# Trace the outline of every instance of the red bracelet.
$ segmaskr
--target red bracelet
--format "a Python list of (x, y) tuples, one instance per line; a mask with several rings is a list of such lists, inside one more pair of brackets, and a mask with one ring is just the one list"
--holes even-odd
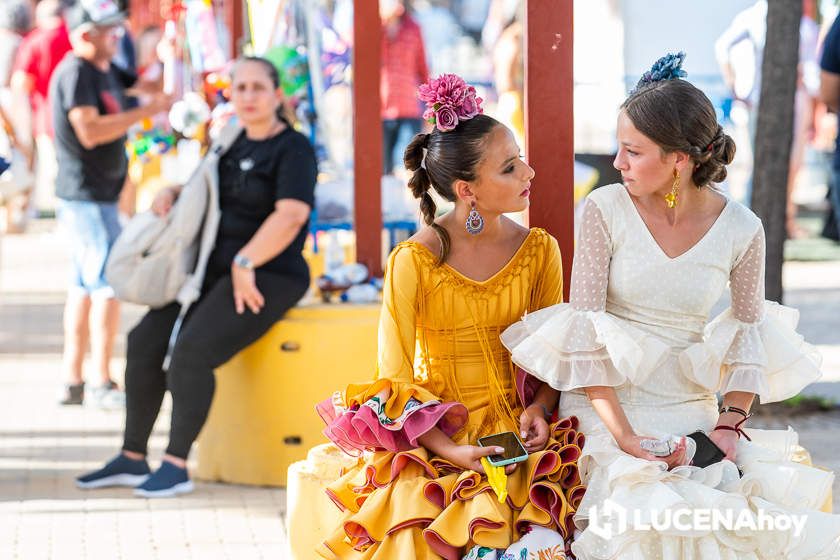
[(732, 431), (736, 432), (739, 436), (742, 436), (749, 441), (752, 439), (740, 428), (746, 422), (747, 418), (745, 418), (739, 422), (734, 425), (736, 426), (719, 425), (714, 428), (713, 431), (720, 430)]

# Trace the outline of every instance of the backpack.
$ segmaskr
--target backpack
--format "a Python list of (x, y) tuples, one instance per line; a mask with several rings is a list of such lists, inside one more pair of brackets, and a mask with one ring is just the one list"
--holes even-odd
[(241, 128), (234, 126), (224, 128), (219, 138), (209, 149), (185, 185), (167, 216), (159, 217), (150, 210), (134, 216), (119, 235), (110, 252), (106, 266), (105, 277), (118, 299), (155, 308), (177, 301), (182, 304), (196, 300), (200, 292), (207, 260), (213, 247), (220, 217), (218, 202), (218, 161), (238, 136)]

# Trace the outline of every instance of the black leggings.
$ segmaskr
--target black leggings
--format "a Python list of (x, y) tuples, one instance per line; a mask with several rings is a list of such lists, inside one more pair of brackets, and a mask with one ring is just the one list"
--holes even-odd
[(255, 283), (265, 299), (265, 305), (257, 315), (247, 309), (242, 315), (236, 314), (230, 273), (208, 279), (200, 299), (188, 312), (175, 346), (168, 372), (161, 371), (169, 337), (181, 307), (176, 303), (149, 311), (128, 335), (125, 381), (126, 399), (126, 421), (123, 450), (146, 454), (148, 440), (161, 407), (163, 397), (167, 389), (171, 392), (173, 404), (169, 444), (165, 453), (185, 459), (206, 420), (215, 389), (214, 370), (266, 333), (306, 293), (309, 279), (257, 270)]

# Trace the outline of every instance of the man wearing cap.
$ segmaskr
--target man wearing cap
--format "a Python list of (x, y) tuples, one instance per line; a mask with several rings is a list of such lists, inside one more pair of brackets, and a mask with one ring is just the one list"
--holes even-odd
[(50, 83), (50, 95), (59, 171), (56, 183), (59, 222), (72, 249), (72, 278), (64, 313), (65, 336), (63, 370), (68, 382), (62, 404), (82, 404), (84, 397), (82, 366), (86, 347), (89, 341), (93, 362), (101, 381), (94, 391), (100, 402), (117, 404), (122, 396), (110, 375), (109, 363), (119, 320), (119, 304), (104, 278), (105, 265), (109, 251), (119, 232), (117, 202), (127, 174), (126, 131), (136, 122), (169, 108), (172, 100), (161, 92), (153, 95), (147, 106), (126, 110), (125, 89), (133, 85), (136, 78), (111, 63), (120, 39), (124, 17), (112, 0), (81, 0), (64, 13), (73, 48), (56, 69)]

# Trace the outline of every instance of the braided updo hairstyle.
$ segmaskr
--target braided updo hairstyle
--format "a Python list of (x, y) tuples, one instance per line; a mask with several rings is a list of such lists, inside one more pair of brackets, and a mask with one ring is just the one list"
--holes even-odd
[(437, 209), (430, 192), (431, 187), (443, 198), (450, 202), (455, 202), (456, 196), (453, 186), (457, 180), (473, 181), (477, 178), (476, 169), (482, 158), (487, 136), (500, 123), (491, 117), (481, 114), (473, 118), (461, 121), (455, 129), (443, 133), (436, 128), (430, 133), (418, 133), (407, 147), (404, 154), (404, 166), (413, 173), (408, 184), (414, 197), (420, 200), (420, 208), (424, 222), (434, 230), (440, 242), (439, 264), (445, 262), (450, 252), (451, 241), (445, 229), (434, 221)]
[(679, 151), (687, 153), (695, 165), (691, 179), (698, 188), (714, 183), (722, 182), (727, 176), (726, 166), (732, 162), (736, 148), (733, 139), (725, 133), (719, 124), (712, 103), (704, 93), (687, 81), (680, 79), (669, 79), (644, 85), (633, 92), (621, 106), (637, 130), (658, 144), (664, 154)]

